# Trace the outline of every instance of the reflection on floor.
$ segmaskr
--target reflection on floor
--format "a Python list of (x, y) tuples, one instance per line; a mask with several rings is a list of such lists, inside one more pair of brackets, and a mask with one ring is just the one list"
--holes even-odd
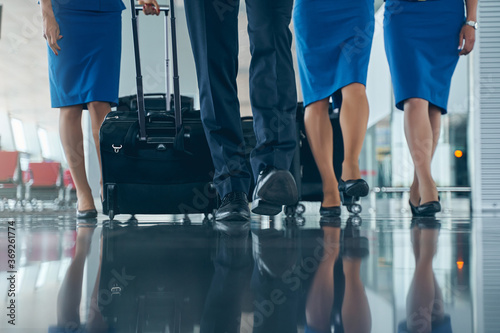
[[(110, 222), (103, 219), (78, 224), (71, 213), (0, 216), (0, 292), (5, 302), (0, 328), (4, 332), (346, 332), (497, 332), (500, 309), (500, 271), (496, 268), (500, 255), (496, 243), (500, 238), (498, 217), (467, 218), (444, 215), (434, 219), (413, 219), (405, 213), (400, 218), (390, 214), (350, 216), (344, 211), (341, 219), (320, 219), (309, 206), (308, 214), (294, 218), (279, 216), (273, 220), (256, 216), (251, 223), (217, 224), (196, 215), (189, 220), (178, 217), (139, 216), (137, 221), (121, 215), (122, 222)], [(6, 250), (15, 238), (15, 252)]]

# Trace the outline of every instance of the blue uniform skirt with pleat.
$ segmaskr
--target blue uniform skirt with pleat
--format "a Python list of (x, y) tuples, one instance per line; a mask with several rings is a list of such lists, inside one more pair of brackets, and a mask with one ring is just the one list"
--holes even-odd
[(116, 105), (118, 101), (118, 96), (121, 53), (121, 11), (113, 11), (109, 12), (74, 10), (56, 6), (53, 10), (60, 29), (60, 34), (64, 37), (57, 42), (61, 49), (57, 57), (48, 46), (49, 74), (50, 83), (51, 103), (54, 108), (83, 104), (94, 101), (108, 102), (112, 105)]
[(443, 114), (447, 113), (447, 106), (452, 76), (459, 59), (459, 34), (464, 22), (464, 0), (409, 1), (387, 0), (385, 7), (384, 28), (385, 49), (391, 73), (396, 105), (398, 109), (403, 110), (405, 100), (412, 98), (421, 98), (440, 108)]
[(366, 85), (367, 74), (374, 29), (374, 0), (351, 0), (347, 1), (333, 0), (296, 0), (293, 14), (294, 28), (301, 86), (305, 107), (309, 104), (333, 96), (334, 107), (340, 107), (341, 99), (341, 93), (340, 89), (352, 83), (359, 83)]

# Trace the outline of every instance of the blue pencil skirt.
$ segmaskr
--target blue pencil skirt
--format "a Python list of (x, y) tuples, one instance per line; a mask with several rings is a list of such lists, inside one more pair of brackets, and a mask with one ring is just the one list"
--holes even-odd
[(305, 105), (333, 96), (334, 107), (340, 107), (341, 97), (340, 89), (352, 83), (359, 83), (366, 85), (367, 74), (374, 29), (374, 0), (351, 0), (347, 1), (333, 0), (296, 0), (293, 14), (294, 28), (301, 86)]
[(403, 110), (405, 100), (412, 98), (422, 98), (441, 109), (442, 114), (447, 113), (447, 106), (452, 76), (459, 59), (459, 34), (464, 22), (464, 0), (412, 1), (386, 0), (384, 23), (384, 36), (386, 53), (390, 69), (397, 109)]
[(108, 102), (113, 105), (117, 104), (118, 98), (121, 52), (121, 11), (106, 12), (96, 11), (85, 11), (75, 10), (59, 7), (54, 7), (54, 13), (60, 28), (60, 34), (64, 37), (57, 42), (61, 49), (57, 57), (48, 46), (49, 75), (50, 83), (51, 103), (53, 108), (82, 104), (94, 101)]

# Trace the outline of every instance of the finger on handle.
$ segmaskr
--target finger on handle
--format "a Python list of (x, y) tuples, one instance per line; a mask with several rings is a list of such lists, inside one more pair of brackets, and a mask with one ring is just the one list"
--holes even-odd
[(156, 9), (157, 15), (161, 14), (160, 13), (160, 7), (157, 1), (156, 0), (152, 0), (154, 1), (154, 5)]
[(470, 48), (470, 42), (466, 37), (464, 45), (460, 53), (458, 54), (461, 55), (467, 55), (470, 51), (469, 46)]
[(459, 43), (458, 48), (459, 50), (463, 50), (463, 46), (465, 45), (463, 45), (464, 39), (464, 33), (465, 32), (461, 31), (459, 37)]

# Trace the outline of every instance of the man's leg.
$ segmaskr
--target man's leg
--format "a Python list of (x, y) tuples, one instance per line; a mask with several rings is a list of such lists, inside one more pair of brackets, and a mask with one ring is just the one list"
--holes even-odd
[(230, 192), (248, 192), (250, 184), (250, 172), (245, 166), (244, 141), (241, 126), (236, 80), (238, 68), (238, 22), (239, 0), (186, 0), (185, 5), (187, 21), (196, 67), (200, 94), (201, 116), (215, 168), (214, 183), (219, 195), (222, 199)]
[(256, 183), (256, 187), (253, 196), (252, 209), (254, 213), (265, 215), (275, 215), (282, 211), (282, 205), (291, 205), (296, 203), (298, 199), (297, 187), (293, 178), (289, 171), (296, 147), (296, 141), (295, 118), (297, 101), (295, 79), (291, 49), (292, 36), (289, 27), (293, 4), (293, 0), (246, 0), (248, 20), (248, 29), (252, 58), (250, 66), (250, 96), (254, 120), (254, 128), (258, 146), (252, 151), (251, 162)]
[(252, 166), (255, 179), (264, 168), (268, 166), (289, 170), (296, 146), (295, 118), (297, 103), (296, 85), (291, 51), (292, 35), (289, 29), (293, 4), (293, 0), (246, 0), (248, 20), (248, 32), (252, 57), (250, 67), (250, 97), (254, 119), (254, 124), (257, 141), (257, 147), (252, 153)]

